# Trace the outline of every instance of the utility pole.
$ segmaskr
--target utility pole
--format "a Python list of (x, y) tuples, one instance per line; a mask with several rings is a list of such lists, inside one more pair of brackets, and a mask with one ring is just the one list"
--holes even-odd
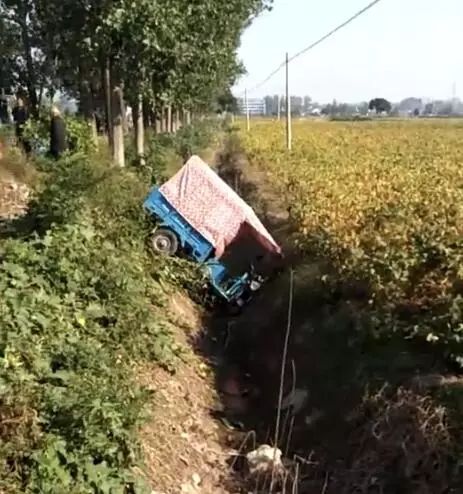
[(250, 129), (250, 116), (248, 100), (247, 93), (247, 89), (245, 89), (245, 104), (246, 116), (247, 130), (249, 133)]
[(292, 137), (291, 116), (291, 102), (289, 88), (289, 57), (287, 52), (286, 55), (286, 133), (287, 149), (290, 150), (292, 149)]

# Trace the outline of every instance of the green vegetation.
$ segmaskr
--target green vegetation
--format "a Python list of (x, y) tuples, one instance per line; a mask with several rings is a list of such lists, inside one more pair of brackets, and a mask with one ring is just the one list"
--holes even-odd
[[(68, 145), (70, 153), (77, 152), (82, 152), (88, 155), (96, 150), (96, 143), (92, 135), (92, 127), (89, 122), (79, 117), (65, 116), (66, 130)], [(28, 121), (25, 128), (24, 136), (30, 143), (33, 149), (38, 152), (48, 152), (50, 137), (50, 118), (45, 112), (41, 112), (36, 119)]]
[[(33, 118), (25, 132), (35, 149), (48, 149), (48, 118), (42, 114), (58, 93), (77, 102), (79, 119), (66, 117), (70, 152), (59, 163), (37, 158), (41, 178), (27, 217), (6, 226), (13, 235), (0, 241), (0, 492), (106, 494), (142, 492), (143, 488), (130, 472), (137, 459), (136, 430), (143, 418), (147, 394), (134, 383), (133, 362), (154, 361), (172, 370), (180, 351), (161, 316), (166, 286), (192, 284), (191, 270), (183, 262), (152, 259), (144, 245), (149, 228), (141, 204), (152, 181), (160, 181), (186, 157), (209, 144), (212, 136), (208, 122), (197, 124), (198, 116), (213, 108), (229, 106), (230, 88), (243, 70), (236, 53), (242, 31), (257, 14), (271, 5), (271, 0), (215, 0), (154, 2), (150, 0), (0, 0), (0, 88), (22, 96)], [(107, 150), (97, 135), (98, 128), (108, 139), (115, 165), (129, 165), (125, 171), (110, 166)], [(134, 132), (130, 134), (125, 107), (132, 107)]]
[[(132, 107), (137, 139), (143, 135), (145, 127), (155, 127), (158, 123), (165, 130), (170, 131), (179, 127), (180, 116), (189, 123), (192, 114), (216, 108), (230, 107), (230, 88), (244, 69), (236, 56), (242, 31), (255, 16), (271, 5), (271, 0), (203, 0), (192, 6), (190, 0), (172, 0), (168, 2), (154, 2), (150, 0), (86, 0), (79, 2), (71, 0), (1, 0), (0, 8), (0, 87), (20, 91), (26, 99), (32, 115), (38, 116), (45, 100), (52, 100), (58, 91), (77, 100), (80, 114), (93, 126), (97, 114), (106, 127), (116, 164), (124, 166), (123, 132), (126, 103)], [(137, 154), (142, 162), (144, 154), (143, 137), (137, 141)]]
[[(192, 279), (192, 271), (184, 261), (153, 258), (144, 244), (150, 227), (140, 206), (151, 184), (138, 169), (121, 170), (110, 166), (104, 157), (87, 154), (81, 151), (56, 163), (43, 159), (37, 163), (43, 177), (27, 218), (18, 220), (10, 226), (16, 237), (0, 240), (0, 430), (0, 491), (35, 493), (144, 493), (143, 485), (131, 473), (131, 468), (138, 460), (136, 431), (146, 415), (144, 407), (149, 395), (134, 382), (133, 367), (135, 362), (156, 362), (172, 372), (182, 351), (171, 336), (162, 313), (169, 285), (186, 286)], [(153, 138), (153, 147), (161, 159), (151, 158), (149, 176), (163, 175), (157, 172), (168, 164), (161, 156), (167, 156), (167, 146)], [(184, 141), (182, 137), (167, 144), (182, 148)]]

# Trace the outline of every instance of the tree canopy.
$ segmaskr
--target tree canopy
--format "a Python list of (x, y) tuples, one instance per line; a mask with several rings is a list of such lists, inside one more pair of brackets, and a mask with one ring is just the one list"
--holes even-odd
[(171, 0), (160, 2), (148, 0), (13, 0), (0, 0), (0, 86), (23, 88), (33, 109), (37, 107), (44, 92), (52, 94), (59, 89), (77, 97), (84, 108), (90, 100), (103, 100), (104, 70), (109, 68), (111, 84), (122, 85), (127, 98), (134, 99), (140, 92), (154, 106), (165, 103), (190, 109), (207, 106), (230, 87), (243, 69), (236, 54), (242, 30), (264, 9), (269, 8), (272, 0), (203, 0), (193, 3), (189, 0)]
[(384, 113), (382, 112), (388, 113), (390, 112), (392, 108), (392, 104), (387, 100), (383, 98), (375, 98), (370, 101), (368, 107), (369, 110), (375, 110), (377, 114), (378, 113)]

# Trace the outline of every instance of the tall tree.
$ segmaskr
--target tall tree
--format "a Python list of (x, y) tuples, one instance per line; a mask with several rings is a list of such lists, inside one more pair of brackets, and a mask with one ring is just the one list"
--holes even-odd
[(137, 149), (140, 160), (143, 155), (143, 123), (158, 122), (161, 108), (169, 109), (177, 116), (183, 108), (187, 116), (192, 111), (210, 109), (219, 96), (226, 93), (243, 69), (237, 58), (237, 50), (242, 31), (257, 14), (271, 5), (271, 0), (200, 0), (192, 4), (190, 0), (172, 0), (161, 2), (148, 0), (0, 0), (0, 33), (8, 33), (15, 38), (13, 53), (0, 53), (16, 81), (26, 87), (33, 107), (37, 108), (43, 89), (53, 94), (57, 89), (77, 98), (80, 112), (92, 123), (96, 107), (105, 106), (107, 127), (115, 158), (122, 164), (123, 152), (119, 126), (123, 120), (124, 96), (134, 109)]
[(9, 33), (14, 32), (17, 37), (16, 53), (10, 51), (10, 66), (14, 71), (17, 84), (23, 87), (27, 90), (27, 94), (32, 113), (36, 113), (38, 109), (39, 98), (38, 95), (40, 85), (44, 83), (43, 79), (45, 78), (47, 72), (45, 68), (43, 57), (43, 53), (41, 49), (42, 41), (38, 35), (39, 29), (36, 5), (33, 0), (0, 0), (0, 17), (4, 32)]
[(378, 113), (384, 113), (382, 112), (388, 113), (391, 111), (392, 107), (391, 103), (387, 100), (383, 98), (375, 98), (370, 101), (368, 106), (369, 110), (375, 110), (377, 114)]

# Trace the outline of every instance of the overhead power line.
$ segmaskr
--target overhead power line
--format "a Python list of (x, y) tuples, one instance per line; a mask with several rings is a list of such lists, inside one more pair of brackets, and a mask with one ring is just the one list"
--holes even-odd
[(312, 49), (327, 39), (346, 26), (355, 20), (363, 14), (369, 10), (382, 0), (374, 0), (369, 4), (352, 16), (347, 20), (316, 41), (307, 47), (303, 49), (290, 58), (289, 61), (290, 62)]
[[(320, 44), (332, 36), (340, 30), (345, 27), (379, 3), (382, 0), (374, 0), (357, 12), (348, 19), (330, 31), (326, 34), (298, 52), (296, 54), (289, 58), (288, 63), (292, 62), (297, 58), (306, 53)], [(272, 78), (287, 64), (284, 60), (277, 68), (273, 71), (262, 81), (247, 91), (250, 92), (255, 91), (261, 87)]]

